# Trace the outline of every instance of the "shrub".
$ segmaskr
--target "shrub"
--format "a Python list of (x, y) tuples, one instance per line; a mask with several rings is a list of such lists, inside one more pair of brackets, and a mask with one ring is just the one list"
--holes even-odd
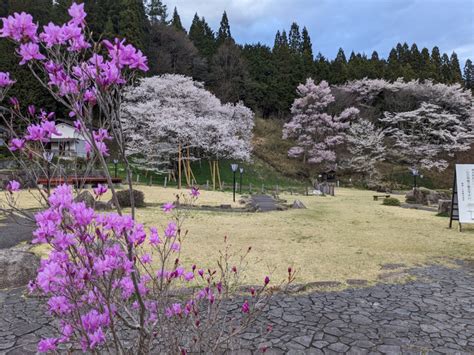
[(389, 197), (384, 199), (382, 204), (388, 206), (400, 206), (401, 204), (401, 203), (397, 198)]
[[(117, 198), (121, 208), (127, 207), (131, 207), (130, 194), (129, 190), (125, 190), (117, 192)], [(144, 193), (141, 191), (133, 189), (133, 192), (135, 207), (145, 207), (146, 205), (144, 199)]]

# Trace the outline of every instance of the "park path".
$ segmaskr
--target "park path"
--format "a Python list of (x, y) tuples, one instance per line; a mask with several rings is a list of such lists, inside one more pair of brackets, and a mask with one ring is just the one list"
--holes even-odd
[(256, 210), (260, 212), (264, 212), (275, 211), (279, 208), (276, 202), (271, 196), (267, 195), (252, 195), (250, 203), (254, 208)]
[[(474, 354), (474, 265), (464, 263), (458, 268), (448, 268), (441, 266), (432, 266), (410, 270), (417, 280), (404, 284), (381, 284), (371, 287), (332, 292), (316, 292), (299, 295), (277, 295), (272, 301), (268, 310), (251, 329), (242, 334), (236, 354), (260, 352), (263, 347), (270, 354), (290, 353), (295, 354), (333, 354), (340, 353), (363, 354), (397, 354), (401, 353), (416, 354), (425, 353)], [(39, 299), (22, 297), (22, 289), (0, 291), (0, 353), (13, 354), (31, 354), (35, 352), (36, 343), (41, 336), (52, 336), (54, 331)], [(267, 328), (270, 323), (274, 329), (263, 338), (260, 331)], [(236, 303), (233, 308), (240, 313), (240, 303)]]
[(4, 249), (13, 247), (18, 244), (25, 241), (32, 241), (32, 233), (34, 228), (32, 224), (25, 220), (20, 218), (13, 219), (11, 216), (7, 218), (0, 218), (0, 249)]

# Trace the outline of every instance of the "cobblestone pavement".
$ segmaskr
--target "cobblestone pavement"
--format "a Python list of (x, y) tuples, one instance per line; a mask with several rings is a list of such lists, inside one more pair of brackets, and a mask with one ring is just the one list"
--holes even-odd
[[(453, 269), (437, 266), (415, 269), (410, 272), (416, 276), (416, 280), (402, 285), (381, 285), (335, 292), (315, 292), (303, 295), (276, 296), (262, 319), (242, 336), (240, 342), (242, 349), (236, 353), (244, 353), (268, 347), (267, 353), (309, 353), (314, 354), (353, 353), (357, 354), (372, 353), (429, 353), (474, 354), (474, 269), (472, 265), (465, 264)], [(21, 297), (22, 289), (0, 291), (0, 353), (15, 354), (34, 353), (38, 338), (54, 332), (39, 300)], [(262, 341), (259, 329), (273, 324), (273, 331)]]

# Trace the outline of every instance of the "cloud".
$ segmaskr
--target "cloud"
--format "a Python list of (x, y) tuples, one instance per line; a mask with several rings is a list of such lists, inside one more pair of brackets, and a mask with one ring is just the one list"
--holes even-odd
[(462, 63), (469, 57), (474, 57), (474, 1), (470, 0), (286, 0), (209, 0), (205, 1), (185, 0), (170, 0), (166, 2), (171, 11), (176, 5), (185, 25), (189, 27), (195, 13), (205, 17), (211, 26), (217, 31), (223, 11), (227, 11), (233, 35), (239, 43), (252, 43), (261, 42), (271, 46), (277, 30), (288, 29), (294, 20), (302, 27), (307, 26), (312, 39), (315, 53), (320, 52), (332, 59), (340, 46), (349, 54), (352, 50), (369, 54), (374, 50), (386, 57), (391, 48), (398, 42), (417, 43), (418, 48), (438, 46), (442, 52), (457, 51)]

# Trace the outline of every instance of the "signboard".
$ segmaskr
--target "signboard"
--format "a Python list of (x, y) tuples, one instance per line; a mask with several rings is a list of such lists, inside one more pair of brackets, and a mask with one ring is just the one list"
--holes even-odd
[(457, 201), (458, 209), (459, 223), (474, 223), (474, 164), (456, 164), (456, 183)]

